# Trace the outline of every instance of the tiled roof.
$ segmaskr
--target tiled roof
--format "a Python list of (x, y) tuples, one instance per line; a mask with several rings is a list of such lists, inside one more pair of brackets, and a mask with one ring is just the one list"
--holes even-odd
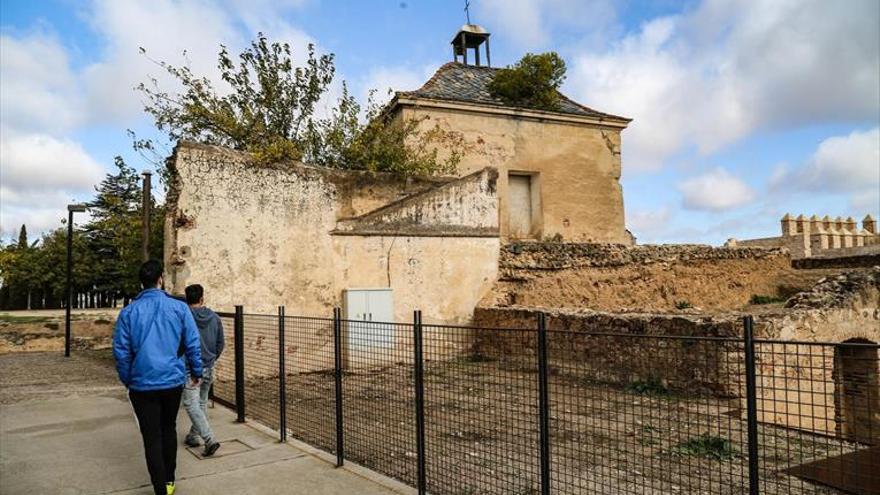
[[(505, 107), (512, 107), (501, 100), (491, 96), (487, 88), (495, 73), (499, 69), (482, 66), (467, 65), (455, 62), (450, 62), (440, 67), (434, 75), (420, 88), (414, 91), (398, 92), (398, 97), (423, 98), (472, 103)], [(598, 118), (610, 118), (628, 121), (631, 119), (597, 111), (577, 103), (560, 93), (560, 107), (554, 112), (567, 114)]]

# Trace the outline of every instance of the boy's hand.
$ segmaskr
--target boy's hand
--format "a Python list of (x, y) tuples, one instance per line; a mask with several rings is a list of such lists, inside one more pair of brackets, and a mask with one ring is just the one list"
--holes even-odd
[(193, 377), (191, 379), (191, 386), (194, 387), (200, 386), (201, 380), (201, 378)]

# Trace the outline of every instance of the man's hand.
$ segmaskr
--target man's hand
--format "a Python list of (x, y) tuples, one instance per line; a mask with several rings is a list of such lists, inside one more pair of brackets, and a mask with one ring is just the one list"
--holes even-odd
[(191, 377), (191, 387), (196, 387), (200, 386), (201, 382), (201, 378), (195, 377)]

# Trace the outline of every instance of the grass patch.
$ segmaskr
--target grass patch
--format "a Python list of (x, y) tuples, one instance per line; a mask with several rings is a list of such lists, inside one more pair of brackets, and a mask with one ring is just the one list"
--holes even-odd
[(627, 387), (628, 391), (641, 395), (666, 396), (670, 394), (669, 390), (658, 378), (650, 378), (647, 380), (640, 380), (630, 383)]
[(728, 439), (721, 437), (707, 434), (703, 434), (671, 447), (667, 452), (673, 455), (691, 457), (696, 457), (713, 460), (729, 460), (737, 457), (739, 453)]
[(488, 356), (478, 353), (471, 353), (459, 357), (458, 361), (462, 363), (485, 363), (494, 362), (498, 360), (493, 357)]
[(50, 330), (59, 330), (60, 326), (60, 324), (56, 322), (49, 322), (44, 324), (44, 328), (46, 328)]
[(51, 319), (49, 317), (39, 316), (18, 316), (6, 314), (0, 314), (0, 322), (5, 323), (19, 324), (22, 323), (41, 323), (49, 321)]
[(692, 308), (693, 306), (689, 301), (683, 300), (681, 301), (676, 301), (675, 304), (675, 308), (679, 310), (682, 310)]
[(757, 294), (751, 296), (749, 303), (753, 305), (759, 305), (781, 303), (786, 302), (787, 298), (779, 296), (755, 295)]
[(97, 325), (108, 325), (112, 323), (112, 321), (104, 318), (97, 318), (99, 319), (95, 319), (94, 322)]

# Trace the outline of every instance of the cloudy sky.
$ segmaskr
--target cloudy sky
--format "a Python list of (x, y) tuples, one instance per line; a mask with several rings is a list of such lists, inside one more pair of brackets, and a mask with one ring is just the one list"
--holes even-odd
[[(628, 226), (642, 242), (722, 242), (727, 238), (775, 235), (784, 212), (862, 217), (868, 212), (877, 217), (880, 204), (880, 3), (876, 0), (707, 0), (703, 1), (565, 0), (471, 0), (472, 20), (492, 31), (493, 64), (514, 63), (524, 52), (558, 51), (570, 68), (563, 92), (589, 106), (635, 119), (623, 136), (623, 182)], [(455, 0), (337, 1), (305, 0), (92, 0), (2, 0), (0, 10), (0, 233), (7, 239), (25, 222), (32, 233), (58, 226), (68, 201), (86, 199), (118, 154), (141, 170), (151, 166), (132, 151), (126, 128), (148, 137), (154, 136), (133, 86), (160, 71), (137, 50), (143, 46), (154, 59), (190, 65), (197, 71), (214, 75), (219, 43), (239, 50), (259, 31), (300, 48), (311, 41), (322, 51), (336, 53), (337, 73), (361, 95), (371, 88), (415, 89), (450, 56), (449, 40), (464, 21), (463, 3)]]

